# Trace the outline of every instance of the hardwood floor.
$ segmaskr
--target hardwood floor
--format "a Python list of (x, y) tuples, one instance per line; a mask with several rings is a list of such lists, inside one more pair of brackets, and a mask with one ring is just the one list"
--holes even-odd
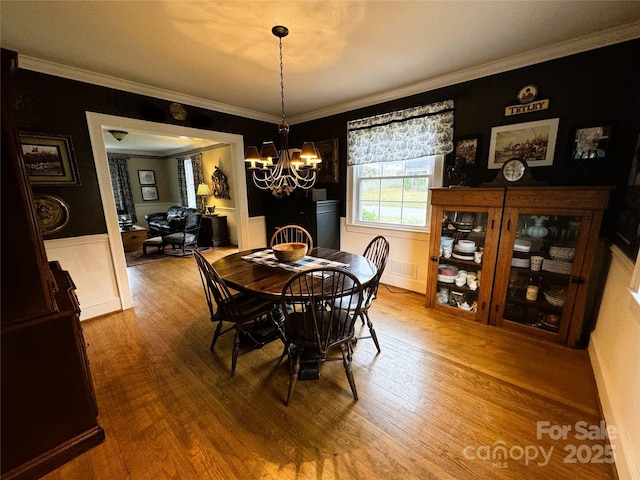
[[(304, 479), (616, 479), (612, 464), (579, 461), (596, 457), (607, 441), (576, 439), (576, 422), (598, 426), (600, 418), (595, 384), (586, 351), (537, 342), (500, 329), (458, 319), (425, 309), (422, 295), (383, 286), (370, 312), (383, 350), (378, 355), (371, 339), (361, 340), (355, 348), (353, 369), (360, 400), (354, 402), (340, 361), (322, 365), (320, 379), (298, 382), (290, 407), (284, 407), (288, 382), (288, 362), (277, 363), (283, 346), (277, 341), (239, 358), (235, 377), (230, 377), (231, 335), (222, 336), (212, 354), (208, 349), (213, 331), (194, 259), (190, 256), (128, 268), (135, 308), (82, 323), (106, 442), (44, 477), (48, 480), (91, 479)], [(536, 435), (538, 421), (554, 426), (572, 426), (565, 440)], [(221, 247), (204, 252), (210, 262), (231, 250)], [(506, 447), (506, 456), (490, 458), (502, 446)], [(570, 457), (572, 444), (581, 455)]]

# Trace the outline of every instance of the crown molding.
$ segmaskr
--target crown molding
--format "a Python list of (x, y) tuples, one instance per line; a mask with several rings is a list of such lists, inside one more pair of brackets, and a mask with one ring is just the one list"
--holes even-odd
[(29, 56), (19, 55), (19, 68), (51, 75), (105, 87), (179, 103), (252, 119), (276, 124), (280, 122), (280, 117), (200, 98), (181, 93), (155, 87), (73, 67)]
[[(594, 34), (563, 42), (521, 54), (420, 82), (401, 88), (369, 96), (288, 118), (288, 124), (293, 125), (378, 104), (437, 89), (536, 64), (634, 39), (640, 38), (640, 21), (623, 26), (605, 30)], [(193, 106), (275, 124), (280, 122), (280, 117), (204, 99), (109, 76), (32, 57), (19, 55), (20, 68), (74, 80)]]
[(559, 43), (553, 45), (503, 59), (420, 82), (398, 89), (362, 98), (289, 118), (289, 123), (293, 125), (382, 103), (441, 88), (548, 61), (638, 38), (640, 38), (640, 21), (621, 27), (613, 28), (594, 34)]

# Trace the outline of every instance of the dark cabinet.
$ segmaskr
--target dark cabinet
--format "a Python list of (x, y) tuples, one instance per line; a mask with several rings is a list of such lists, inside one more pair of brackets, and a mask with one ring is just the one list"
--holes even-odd
[(198, 236), (198, 247), (216, 247), (230, 245), (229, 234), (226, 216), (212, 215), (208, 215), (206, 216), (202, 216)]
[(16, 67), (17, 54), (2, 49), (2, 185), (2, 231), (12, 231), (20, 234), (3, 236), (1, 247), (2, 278), (1, 355), (1, 479), (38, 478), (104, 440), (104, 433), (97, 420), (97, 410), (79, 317), (80, 311), (72, 280), (56, 261), (48, 264), (42, 238), (37, 225), (33, 197), (22, 160), (12, 107), (16, 97), (10, 89)]
[(299, 225), (309, 231), (314, 241), (314, 246), (340, 249), (340, 215), (339, 208), (340, 204), (338, 200), (311, 201), (307, 200), (273, 200), (267, 207), (266, 219), (267, 237), (267, 243), (277, 228), (291, 224)]

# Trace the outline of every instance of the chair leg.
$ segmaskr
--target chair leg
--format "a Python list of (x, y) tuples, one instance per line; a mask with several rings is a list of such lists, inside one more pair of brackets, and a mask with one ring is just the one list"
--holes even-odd
[(348, 351), (349, 347), (345, 343), (341, 344), (341, 348), (343, 359), (343, 363), (345, 370), (346, 375), (354, 398), (357, 402), (358, 397), (355, 383), (351, 367), (351, 363), (348, 357), (349, 357)]
[(373, 324), (370, 319), (367, 311), (363, 311), (363, 321), (365, 316), (366, 318), (367, 324), (372, 338), (375, 344), (379, 354), (381, 351), (377, 337)]
[(234, 344), (232, 354), (232, 361), (231, 376), (234, 376), (236, 367), (237, 359), (239, 354), (240, 338), (240, 329), (236, 327), (235, 331)]
[(285, 405), (288, 406), (294, 390), (298, 376), (300, 368), (300, 359), (303, 348), (297, 347), (295, 357), (291, 371), (290, 381), (288, 391), (287, 399)]
[(214, 334), (210, 347), (210, 351), (213, 351), (213, 349), (216, 343), (221, 331), (222, 325), (222, 321), (219, 321)]

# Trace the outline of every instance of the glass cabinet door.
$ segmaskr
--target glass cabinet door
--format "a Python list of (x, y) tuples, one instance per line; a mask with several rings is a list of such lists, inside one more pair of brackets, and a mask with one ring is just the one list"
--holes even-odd
[(428, 306), (438, 308), (479, 321), (487, 322), (493, 278), (499, 219), (493, 209), (459, 208), (442, 207), (434, 210), (433, 214), (438, 216), (437, 229), (432, 240), (432, 264), (429, 275), (431, 286), (428, 291)]
[(506, 228), (510, 234), (503, 237), (500, 254), (499, 275), (504, 276), (503, 282), (507, 282), (504, 301), (499, 303), (500, 318), (496, 319), (496, 323), (506, 327), (524, 330), (542, 336), (555, 337), (559, 341), (565, 340), (572, 313), (572, 300), (575, 296), (575, 290), (580, 283), (580, 271), (584, 245), (580, 243), (581, 233), (588, 229), (589, 217), (582, 212), (563, 212), (563, 214), (535, 214), (519, 212), (505, 214)]

